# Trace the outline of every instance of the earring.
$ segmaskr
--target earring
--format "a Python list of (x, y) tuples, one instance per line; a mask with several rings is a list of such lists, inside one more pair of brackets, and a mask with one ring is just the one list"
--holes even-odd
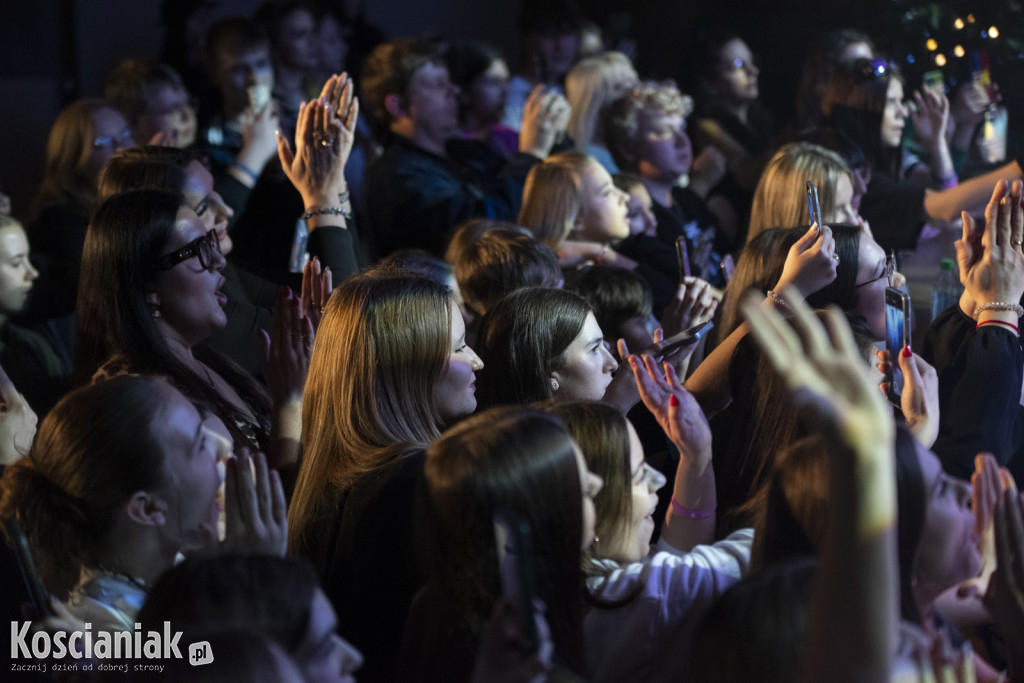
[(151, 316), (154, 321), (160, 318), (160, 312), (158, 308), (154, 308), (152, 312), (151, 311)]
[(556, 379), (552, 378), (551, 377), (550, 382), (552, 392), (557, 392), (559, 388), (559, 385)]

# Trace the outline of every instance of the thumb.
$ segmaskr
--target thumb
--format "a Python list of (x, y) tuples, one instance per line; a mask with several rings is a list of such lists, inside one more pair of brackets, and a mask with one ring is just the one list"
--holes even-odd
[(814, 243), (818, 237), (820, 230), (817, 223), (813, 223), (808, 230), (794, 245), (800, 252), (804, 251)]
[(913, 354), (909, 345), (904, 347), (898, 355), (898, 364), (903, 373), (906, 380), (906, 384), (915, 388), (920, 388), (922, 383), (921, 375), (916, 362), (916, 358)]

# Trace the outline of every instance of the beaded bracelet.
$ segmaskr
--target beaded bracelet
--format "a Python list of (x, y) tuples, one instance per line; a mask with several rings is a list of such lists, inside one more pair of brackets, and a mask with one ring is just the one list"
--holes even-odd
[(331, 215), (337, 216), (339, 215), (348, 220), (352, 219), (351, 211), (338, 207), (325, 207), (323, 208), (316, 208), (306, 211), (303, 215), (304, 220), (308, 220), (314, 216)]
[(766, 295), (775, 303), (789, 311), (790, 313), (794, 312), (790, 305), (783, 298), (777, 294), (772, 290), (767, 290)]
[(1005, 311), (1012, 311), (1018, 318), (1024, 315), (1024, 309), (1019, 304), (1010, 302), (989, 302), (975, 306), (973, 317), (976, 319), (982, 311), (988, 310)]
[(988, 320), (983, 322), (979, 322), (976, 326), (976, 330), (986, 325), (1002, 325), (1010, 328), (1014, 330), (1019, 337), (1020, 331), (1018, 326), (1006, 321), (996, 320)]
[(673, 512), (691, 519), (698, 520), (706, 519), (712, 517), (717, 509), (717, 504), (707, 509), (694, 509), (688, 508), (680, 504), (673, 495), (671, 499), (671, 505)]
[(601, 249), (599, 253), (594, 257), (594, 262), (600, 265), (604, 265), (604, 261), (603, 259), (604, 255), (607, 251), (609, 249), (608, 244), (604, 244)]

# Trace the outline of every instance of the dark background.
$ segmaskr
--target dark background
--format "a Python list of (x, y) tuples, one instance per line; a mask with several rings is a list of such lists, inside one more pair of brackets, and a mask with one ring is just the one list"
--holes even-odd
[[(637, 66), (642, 78), (674, 78), (688, 89), (688, 50), (701, 28), (722, 23), (743, 35), (761, 62), (761, 99), (783, 123), (790, 113), (808, 40), (826, 30), (850, 26), (871, 34), (877, 47), (904, 63), (908, 52), (929, 57), (923, 45), (930, 27), (940, 40), (952, 30), (950, 17), (969, 10), (977, 13), (979, 26), (998, 21), (1016, 23), (1002, 28), (1001, 40), (1021, 37), (1019, 11), (1012, 10), (1016, 0), (909, 2), (902, 0), (744, 0), (580, 0), (591, 17), (638, 41)], [(100, 95), (106, 75), (125, 56), (159, 57), (161, 43), (160, 0), (2, 0), (0, 10), (0, 187), (14, 198), (14, 215), (23, 217), (41, 176), (47, 132), (61, 107), (76, 97)], [(393, 37), (426, 33), (487, 39), (503, 49), (513, 70), (518, 62), (517, 21), (521, 0), (365, 0), (367, 21)], [(993, 74), (1010, 103), (1011, 127), (1020, 125), (1013, 102), (1024, 88), (1024, 61), (999, 64), (994, 59)], [(220, 0), (214, 3), (218, 17), (252, 13), (260, 0)], [(907, 68), (909, 85), (917, 87), (923, 59)], [(953, 77), (967, 65), (951, 57), (946, 72)]]

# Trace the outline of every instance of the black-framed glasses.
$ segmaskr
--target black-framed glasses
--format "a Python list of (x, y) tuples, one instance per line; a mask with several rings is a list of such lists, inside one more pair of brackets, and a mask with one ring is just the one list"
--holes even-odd
[(895, 270), (895, 252), (891, 250), (889, 255), (885, 261), (884, 270), (882, 274), (863, 283), (855, 284), (855, 288), (859, 288), (873, 283), (885, 278), (889, 286), (893, 287), (893, 277)]
[(158, 263), (159, 270), (168, 270), (180, 263), (194, 256), (198, 257), (202, 269), (210, 269), (214, 264), (214, 254), (220, 254), (221, 250), (215, 229), (211, 230), (172, 253), (161, 257)]

